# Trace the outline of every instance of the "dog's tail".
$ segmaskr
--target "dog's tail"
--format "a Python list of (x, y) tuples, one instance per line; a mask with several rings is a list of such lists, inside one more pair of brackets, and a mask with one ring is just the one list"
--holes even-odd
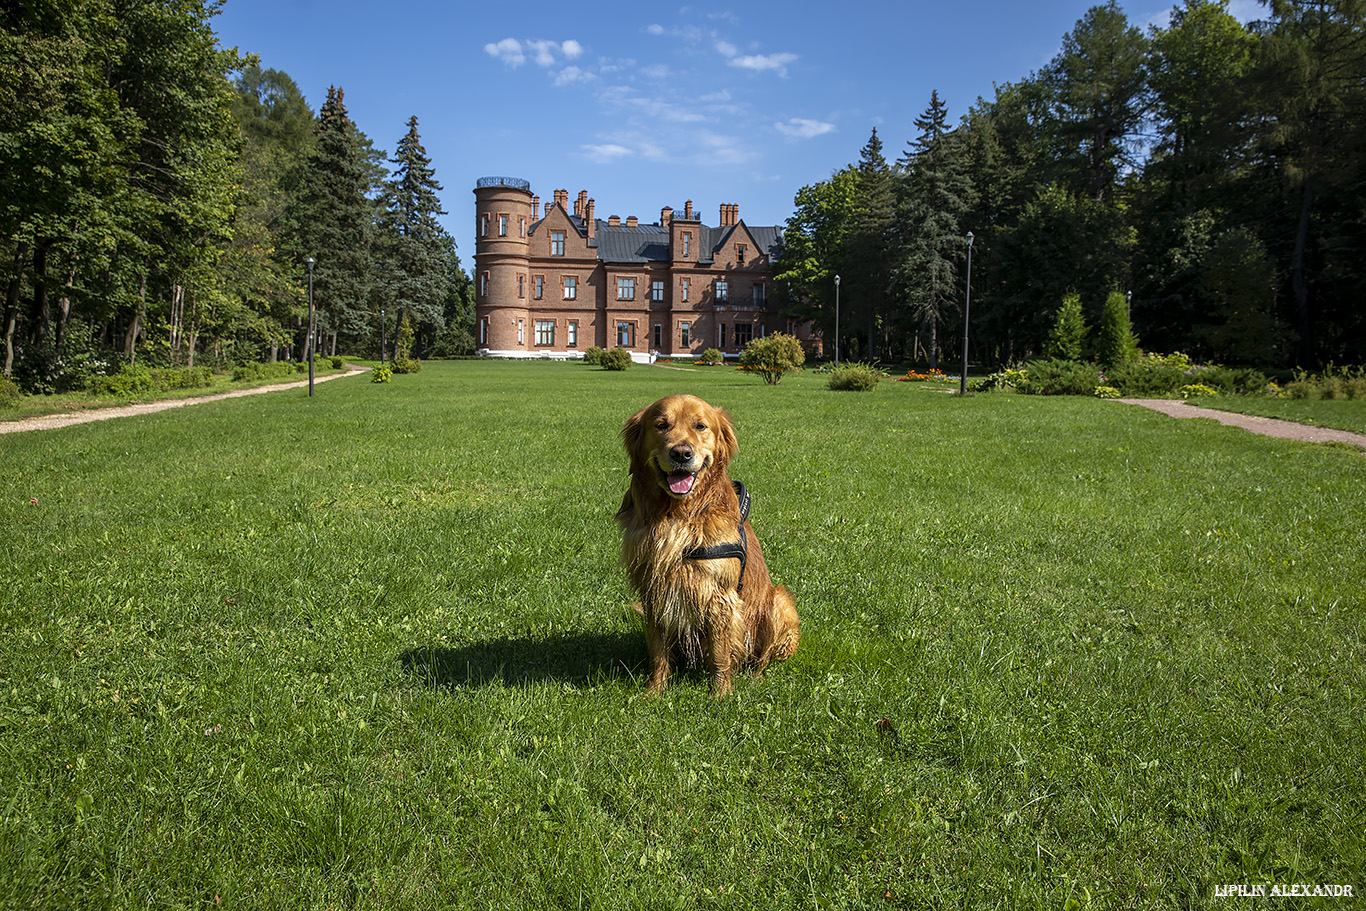
[(772, 660), (781, 660), (791, 657), (796, 651), (800, 636), (799, 619), (795, 606), (795, 602), (789, 591), (783, 585), (773, 585), (773, 612), (775, 620), (775, 638), (771, 653)]

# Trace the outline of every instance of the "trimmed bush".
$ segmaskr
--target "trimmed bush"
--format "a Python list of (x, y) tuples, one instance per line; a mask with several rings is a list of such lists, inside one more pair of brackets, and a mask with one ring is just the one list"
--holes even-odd
[(805, 352), (797, 339), (785, 333), (775, 332), (746, 346), (740, 357), (741, 366), (760, 375), (768, 385), (778, 384), (785, 373), (797, 370), (805, 360)]
[(386, 383), (390, 382), (392, 375), (392, 370), (387, 366), (380, 365), (373, 368), (371, 383)]
[(346, 366), (343, 358), (339, 356), (332, 356), (330, 359), (332, 369), (337, 370), (343, 369)]
[(590, 346), (584, 353), (583, 359), (585, 364), (601, 366), (603, 357), (606, 352), (603, 348), (596, 346)]
[(296, 372), (296, 366), (290, 361), (279, 361), (270, 363), (262, 363), (254, 362), (240, 365), (234, 368), (232, 375), (232, 381), (243, 381), (290, 377)]
[(1061, 359), (1044, 359), (1027, 362), (1025, 366), (1025, 379), (1017, 384), (1017, 390), (1021, 393), (1043, 395), (1093, 395), (1096, 387), (1102, 385), (1100, 370), (1093, 364)]
[(876, 387), (881, 378), (880, 372), (870, 363), (856, 361), (843, 363), (831, 373), (828, 382), (828, 388), (835, 391), (870, 391)]
[(627, 370), (633, 363), (629, 349), (618, 347), (605, 352), (601, 357), (600, 362), (603, 368), (609, 370)]
[(128, 396), (180, 389), (199, 388), (211, 386), (213, 382), (212, 369), (204, 366), (192, 368), (149, 368), (144, 365), (124, 365), (116, 374), (92, 377), (86, 383), (87, 390), (98, 395)]
[(0, 408), (6, 408), (16, 406), (21, 396), (21, 391), (18, 385), (9, 378), (0, 374)]
[(708, 348), (703, 351), (699, 358), (699, 363), (714, 364), (719, 364), (724, 362), (724, 354), (719, 349), (713, 348)]

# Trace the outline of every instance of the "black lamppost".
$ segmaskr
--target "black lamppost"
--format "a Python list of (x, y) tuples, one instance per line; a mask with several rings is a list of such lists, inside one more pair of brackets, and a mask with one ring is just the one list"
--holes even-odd
[(386, 346), (385, 329), (385, 309), (381, 308), (381, 341), (380, 354), (381, 366), (385, 365), (385, 350)]
[(840, 298), (840, 285), (841, 281), (840, 276), (836, 273), (834, 280), (836, 294), (835, 299), (835, 341), (834, 354), (835, 366), (839, 367), (839, 320)]
[(966, 395), (969, 343), (969, 314), (970, 308), (972, 248), (974, 236), (970, 231), (966, 234), (967, 248), (967, 261), (963, 334), (963, 359), (960, 386), (960, 395)]
[(306, 356), (308, 364), (309, 380), (309, 396), (313, 398), (314, 392), (314, 310), (313, 271), (316, 260), (310, 255), (305, 261), (308, 267), (309, 275), (309, 299), (308, 332), (306, 347)]

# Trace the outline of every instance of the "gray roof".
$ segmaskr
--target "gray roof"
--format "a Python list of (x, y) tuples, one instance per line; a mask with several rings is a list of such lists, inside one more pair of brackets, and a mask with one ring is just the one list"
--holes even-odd
[[(597, 219), (595, 232), (599, 259), (605, 262), (620, 263), (664, 262), (669, 260), (669, 230), (657, 224), (611, 225)], [(737, 226), (717, 227), (700, 226), (700, 263), (712, 263), (714, 253), (727, 241)], [(751, 227), (746, 225), (757, 246), (769, 255), (772, 262), (777, 260), (781, 239), (781, 228), (774, 226)]]

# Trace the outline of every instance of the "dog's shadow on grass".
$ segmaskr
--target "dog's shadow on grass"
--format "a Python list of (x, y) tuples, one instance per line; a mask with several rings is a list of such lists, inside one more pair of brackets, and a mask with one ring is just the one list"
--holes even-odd
[(647, 665), (647, 652), (643, 634), (619, 632), (607, 633), (571, 632), (546, 636), (486, 640), (458, 646), (419, 646), (402, 653), (398, 659), (405, 672), (427, 686), (439, 689), (462, 689), (496, 684), (521, 686), (552, 681), (577, 686), (586, 686), (624, 678), (639, 679)]

